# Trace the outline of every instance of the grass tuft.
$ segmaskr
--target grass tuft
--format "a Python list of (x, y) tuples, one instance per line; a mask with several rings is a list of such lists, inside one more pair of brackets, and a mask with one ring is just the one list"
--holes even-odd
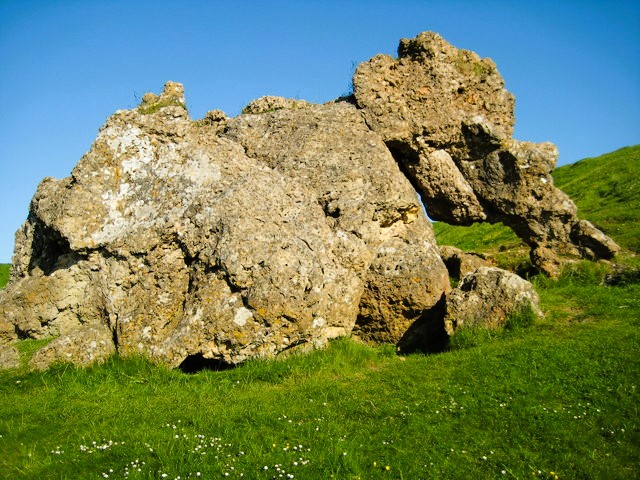
[(144, 115), (152, 114), (157, 112), (163, 108), (170, 106), (177, 106), (182, 108), (187, 109), (186, 105), (182, 102), (173, 98), (169, 98), (171, 99), (161, 101), (157, 101), (153, 103), (149, 104), (142, 104), (137, 108), (138, 112)]
[(8, 282), (9, 281), (10, 275), (11, 265), (9, 264), (0, 264), (0, 289), (4, 288)]

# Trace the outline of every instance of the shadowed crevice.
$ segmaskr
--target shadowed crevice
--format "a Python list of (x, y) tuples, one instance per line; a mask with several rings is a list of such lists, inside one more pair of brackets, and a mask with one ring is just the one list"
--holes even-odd
[(398, 352), (402, 354), (415, 353), (438, 353), (446, 350), (449, 343), (449, 337), (445, 329), (444, 320), (446, 308), (446, 297), (444, 293), (435, 305), (423, 313), (406, 331), (397, 344)]

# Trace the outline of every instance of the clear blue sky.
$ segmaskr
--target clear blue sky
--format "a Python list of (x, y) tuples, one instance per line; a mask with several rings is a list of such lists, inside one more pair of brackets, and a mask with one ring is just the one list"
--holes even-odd
[(516, 99), (516, 139), (555, 142), (560, 149), (560, 165), (640, 142), (640, 1), (380, 1), (163, 1), (109, 0), (54, 1), (0, 0), (0, 251), (0, 263), (11, 262), (14, 232), (26, 218), (29, 203), (42, 177), (66, 177), (91, 144), (104, 120), (117, 109), (134, 107), (145, 91), (159, 92), (168, 79), (185, 84), (188, 107), (194, 119), (217, 107), (234, 116), (252, 99), (268, 94), (324, 102), (348, 92), (353, 66), (378, 53), (395, 54), (399, 39), (432, 29), (454, 45), (493, 58)]

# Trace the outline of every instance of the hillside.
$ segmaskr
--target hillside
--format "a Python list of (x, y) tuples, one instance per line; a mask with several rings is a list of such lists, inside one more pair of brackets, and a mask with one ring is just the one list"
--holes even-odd
[[(640, 146), (623, 148), (598, 157), (585, 159), (573, 164), (557, 168), (553, 174), (555, 184), (572, 198), (578, 207), (580, 217), (590, 221), (626, 249), (640, 253)], [(476, 251), (492, 255), (498, 262), (507, 265), (524, 261), (528, 253), (521, 241), (504, 225), (475, 224), (468, 227), (453, 226), (438, 221), (434, 226), (439, 245), (452, 245), (467, 251)]]
[[(253, 360), (240, 367), (223, 371), (205, 370), (191, 376), (138, 358), (111, 357), (106, 363), (85, 369), (63, 364), (44, 372), (29, 372), (25, 367), (0, 373), (0, 478), (115, 478), (122, 479), (231, 478), (360, 479), (433, 478), (464, 479), (526, 478), (554, 480), (638, 478), (640, 375), (640, 284), (632, 276), (612, 287), (601, 284), (606, 266), (583, 261), (554, 281), (542, 276), (533, 278), (546, 317), (525, 324), (512, 321), (503, 332), (472, 331), (454, 336), (448, 350), (439, 354), (398, 356), (391, 345), (370, 347), (346, 338), (335, 341), (325, 350), (268, 361)], [(629, 249), (637, 229), (637, 181), (625, 184), (610, 170), (623, 169), (631, 180), (638, 175), (638, 146), (559, 169), (558, 182), (577, 189), (576, 198), (584, 216), (620, 234), (613, 237)], [(519, 243), (504, 227), (481, 225), (466, 230), (437, 225), (437, 232), (471, 248), (487, 250), (507, 260)], [(47, 340), (22, 340), (18, 345), (23, 365)], [(605, 200), (594, 200), (596, 190)]]
[(579, 213), (611, 236), (623, 247), (636, 252), (640, 252), (640, 145), (625, 148), (594, 158), (587, 158), (576, 163), (558, 168), (554, 173), (555, 184), (571, 197), (579, 207)]

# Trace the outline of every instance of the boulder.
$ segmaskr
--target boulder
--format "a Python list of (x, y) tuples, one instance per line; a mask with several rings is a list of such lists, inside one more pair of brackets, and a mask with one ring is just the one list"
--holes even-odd
[(199, 360), (232, 365), (257, 357), (273, 357), (285, 352), (324, 346), (329, 339), (352, 334), (371, 342), (440, 344), (446, 336), (442, 325), (446, 298), (449, 327), (476, 322), (481, 311), (493, 318), (504, 318), (511, 307), (498, 305), (492, 295), (501, 288), (504, 295), (533, 301), (532, 294), (509, 289), (525, 281), (481, 269), (452, 292), (442, 255), (459, 276), (483, 263), (469, 254), (439, 252), (425, 208), (433, 218), (456, 224), (504, 221), (529, 243), (535, 263), (551, 273), (564, 254), (606, 258), (615, 252), (616, 245), (589, 223), (577, 219), (574, 203), (553, 186), (550, 174), (557, 154), (552, 144), (536, 145), (513, 140), (513, 99), (492, 61), (455, 48), (433, 33), (423, 33), (414, 40), (401, 40), (398, 59), (380, 55), (358, 67), (354, 77), (354, 96), (320, 105), (272, 96), (255, 99), (235, 119), (216, 109), (194, 122), (188, 117), (182, 85), (169, 81), (160, 95), (146, 94), (137, 109), (116, 111), (100, 130), (94, 143), (66, 179), (43, 179), (31, 203), (28, 218), (17, 233), (11, 282), (0, 294), (0, 343), (10, 343), (19, 338), (56, 338), (33, 357), (31, 365), (40, 369), (60, 360), (85, 365), (113, 354), (145, 356), (173, 367)]
[(486, 259), (483, 255), (472, 252), (465, 252), (455, 247), (449, 246), (440, 246), (439, 249), (440, 255), (446, 266), (449, 273), (449, 276), (457, 280), (474, 271), (483, 266), (492, 266), (489, 260)]
[(20, 355), (17, 349), (13, 345), (0, 344), (0, 369), (15, 369), (21, 367)]
[[(17, 336), (15, 326), (3, 316), (0, 316), (0, 345), (7, 345), (17, 340)], [(0, 307), (2, 304), (2, 292), (0, 292)]]
[(542, 315), (538, 305), (539, 299), (531, 283), (513, 273), (494, 267), (481, 267), (463, 277), (459, 285), (450, 292), (446, 299), (446, 308), (444, 318), (444, 323), (447, 334), (451, 336), (461, 328), (480, 327), (494, 329), (502, 327), (510, 315), (530, 306), (537, 315)]
[[(415, 192), (378, 136), (368, 129), (358, 109), (346, 102), (316, 105), (273, 98), (254, 102), (248, 113), (231, 120), (216, 111), (193, 123), (184, 108), (181, 86), (170, 82), (160, 96), (147, 95), (138, 109), (117, 112), (105, 123), (92, 147), (65, 180), (44, 179), (33, 199), (28, 220), (17, 235), (15, 276), (4, 293), (1, 312), (22, 337), (42, 338), (60, 335), (31, 361), (38, 369), (58, 360), (84, 364), (117, 350), (120, 355), (141, 354), (173, 367), (197, 356), (233, 365), (253, 357), (271, 357), (288, 350), (321, 346), (333, 337), (349, 335), (358, 321), (376, 328), (362, 328), (362, 336), (377, 341), (376, 331), (394, 332), (385, 339), (394, 340), (411, 320), (449, 289), (446, 270), (437, 252), (433, 232)], [(88, 351), (87, 343), (98, 342), (99, 352), (78, 357), (79, 352)]]
[(425, 309), (432, 307), (449, 287), (446, 269), (439, 257), (432, 228), (425, 216), (419, 199), (379, 136), (371, 132), (360, 113), (350, 102), (338, 101), (319, 106), (269, 96), (251, 103), (244, 111), (256, 113), (242, 115), (228, 122), (226, 136), (242, 145), (247, 155), (299, 182), (301, 186), (314, 195), (317, 203), (322, 206), (327, 223), (340, 241), (334, 250), (341, 263), (354, 271), (363, 284), (355, 333), (365, 340), (377, 342), (397, 342), (405, 330)]
[(482, 221), (503, 222), (530, 246), (532, 262), (547, 274), (557, 274), (559, 255), (580, 256), (590, 258), (610, 258), (619, 250), (615, 243), (592, 226), (587, 226), (577, 218), (575, 204), (563, 193), (554, 187), (551, 175), (559, 153), (551, 143), (535, 144), (513, 140), (514, 98), (504, 87), (504, 82), (493, 62), (468, 51), (456, 49), (435, 33), (425, 32), (412, 39), (401, 39), (397, 59), (381, 54), (357, 67), (354, 77), (354, 96), (372, 130), (379, 133), (422, 197), (431, 218), (459, 225)]
[(115, 347), (113, 342), (111, 330), (106, 326), (96, 326), (82, 325), (70, 333), (58, 337), (36, 352), (29, 362), (29, 366), (38, 370), (44, 370), (56, 363), (70, 363), (80, 366), (86, 366), (105, 360), (115, 352)]

